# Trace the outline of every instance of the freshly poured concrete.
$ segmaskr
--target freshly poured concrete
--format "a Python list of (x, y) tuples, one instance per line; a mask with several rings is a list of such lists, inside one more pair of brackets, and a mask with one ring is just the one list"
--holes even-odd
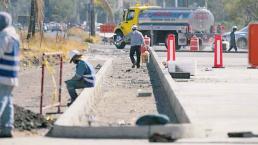
[[(237, 131), (253, 131), (253, 133), (258, 133), (258, 69), (247, 69), (247, 54), (224, 54), (224, 62), (225, 68), (216, 69), (212, 69), (213, 63), (213, 53), (176, 53), (177, 60), (188, 60), (190, 59), (197, 60), (198, 64), (197, 71), (197, 75), (188, 80), (169, 80), (173, 87), (173, 91), (178, 101), (182, 106), (191, 124), (203, 127), (206, 132), (206, 135), (212, 137), (226, 137), (228, 132)], [(158, 53), (159, 58), (159, 62), (165, 61), (166, 59), (164, 51), (163, 53)]]

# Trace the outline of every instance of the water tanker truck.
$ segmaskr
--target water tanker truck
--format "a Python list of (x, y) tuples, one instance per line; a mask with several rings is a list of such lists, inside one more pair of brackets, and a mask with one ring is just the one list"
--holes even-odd
[[(194, 35), (200, 38), (201, 42), (204, 42), (209, 39), (212, 35), (210, 32), (210, 28), (211, 28), (214, 22), (214, 18), (211, 12), (204, 8), (199, 8), (194, 10), (187, 8), (163, 8), (156, 6), (145, 6), (135, 5), (135, 6), (125, 10), (123, 14), (123, 19), (118, 25), (115, 29), (114, 34), (115, 32), (114, 39), (114, 43), (118, 49), (124, 49), (125, 45), (129, 43), (128, 39), (125, 39), (132, 30), (131, 29), (132, 25), (137, 25), (139, 29), (143, 34), (144, 36), (146, 35), (151, 38), (151, 44), (154, 45), (165, 44), (167, 36), (171, 33), (175, 35), (176, 41), (176, 48), (177, 50), (184, 46), (189, 46), (190, 38)], [(204, 44), (204, 43), (200, 43), (200, 44)]]

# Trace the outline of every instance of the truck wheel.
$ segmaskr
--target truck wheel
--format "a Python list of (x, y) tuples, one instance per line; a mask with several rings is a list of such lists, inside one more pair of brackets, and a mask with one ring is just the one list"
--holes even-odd
[(124, 48), (126, 44), (124, 41), (124, 36), (122, 32), (120, 31), (116, 31), (115, 34), (114, 39), (114, 43), (117, 49), (124, 49)]

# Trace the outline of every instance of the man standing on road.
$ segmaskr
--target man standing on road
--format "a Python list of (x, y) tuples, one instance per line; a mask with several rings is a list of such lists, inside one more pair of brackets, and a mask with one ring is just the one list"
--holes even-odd
[(233, 26), (232, 31), (230, 34), (230, 47), (228, 51), (229, 53), (233, 47), (235, 50), (235, 52), (237, 52), (237, 48), (235, 38), (235, 33), (237, 29), (237, 26)]
[[(142, 33), (137, 30), (137, 26), (135, 25), (133, 25), (132, 28), (132, 32), (129, 34), (131, 42), (130, 41), (131, 46), (130, 51), (130, 58), (133, 65), (132, 64), (132, 68), (135, 68), (136, 65), (138, 69), (139, 67), (140, 69), (140, 61), (141, 51), (141, 47), (144, 43), (144, 38), (142, 34)], [(134, 55), (136, 51), (137, 61), (136, 63), (135, 60)]]
[(19, 45), (19, 37), (16, 32), (14, 28), (14, 27), (11, 26), (12, 22), (12, 18), (11, 18), (10, 14), (9, 14), (5, 12), (0, 12), (0, 138), (7, 137), (12, 137), (12, 132), (14, 120), (14, 114), (13, 101), (12, 92), (14, 88), (14, 87), (18, 85), (18, 80), (17, 76), (19, 69), (19, 54), (20, 50)]
[(78, 96), (76, 92), (76, 89), (79, 89), (93, 87), (95, 86), (95, 70), (93, 66), (83, 58), (83, 56), (80, 52), (76, 50), (72, 50), (69, 54), (70, 60), (70, 64), (72, 61), (75, 65), (76, 63), (76, 70), (75, 74), (72, 79), (66, 81), (66, 83), (67, 89), (71, 98), (71, 100), (68, 104), (69, 107), (75, 100)]

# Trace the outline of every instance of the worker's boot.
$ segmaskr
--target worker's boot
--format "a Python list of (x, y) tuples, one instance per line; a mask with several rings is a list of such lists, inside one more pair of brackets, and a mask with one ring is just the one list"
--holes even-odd
[(4, 128), (0, 129), (0, 138), (9, 138), (13, 137), (12, 132), (12, 128), (7, 127), (9, 128)]
[(132, 68), (135, 68), (136, 65), (134, 64), (133, 63)]

